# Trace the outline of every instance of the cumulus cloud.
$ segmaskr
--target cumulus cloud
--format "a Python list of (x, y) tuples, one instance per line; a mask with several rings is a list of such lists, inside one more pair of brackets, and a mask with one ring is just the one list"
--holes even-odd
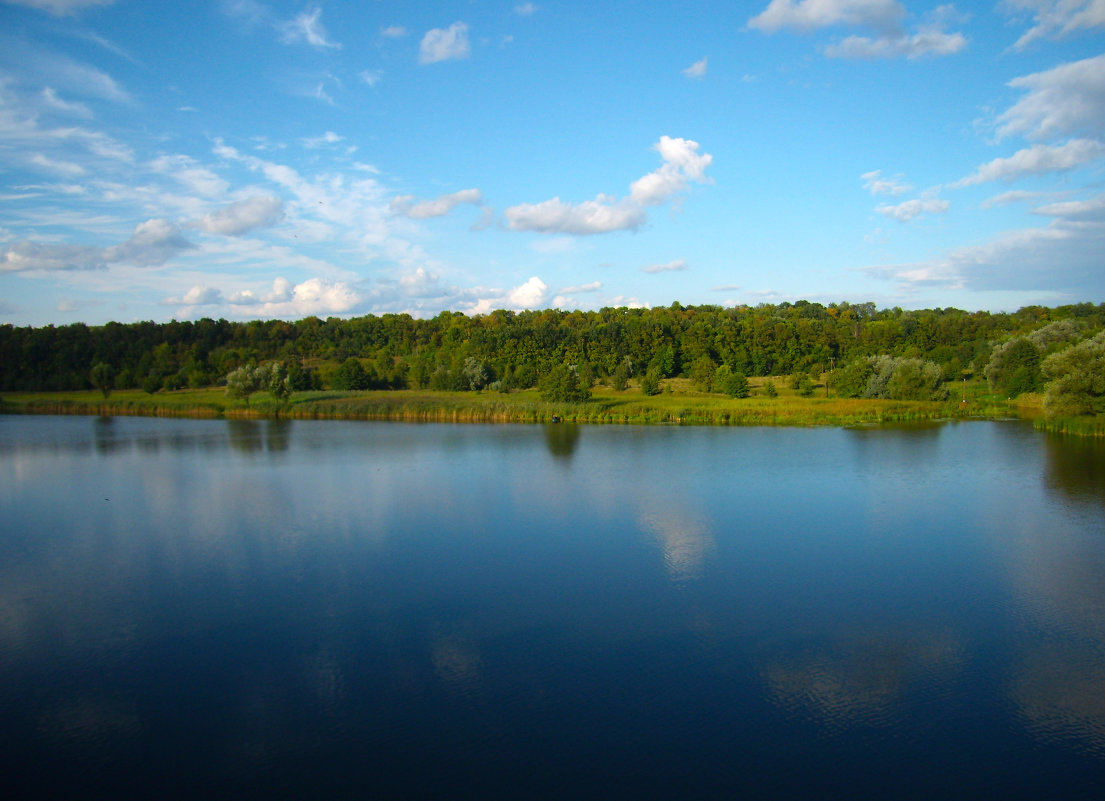
[(592, 200), (575, 204), (565, 203), (558, 197), (535, 204), (522, 204), (508, 208), (504, 213), (510, 228), (514, 230), (585, 235), (637, 229), (646, 222), (645, 207), (662, 204), (687, 187), (691, 181), (702, 183), (710, 181), (703, 173), (712, 161), (712, 155), (698, 152), (699, 142), (663, 136), (653, 147), (665, 161), (662, 167), (631, 183), (629, 197), (621, 199), (603, 194)]
[(239, 201), (207, 214), (199, 221), (198, 227), (208, 233), (226, 236), (239, 236), (252, 230), (277, 224), (284, 216), (283, 202), (280, 198), (269, 195), (258, 195)]
[(689, 78), (701, 78), (705, 76), (707, 71), (708, 56), (702, 59), (694, 63), (690, 66), (682, 70), (682, 74)]
[(470, 54), (470, 46), (468, 38), (468, 27), (465, 23), (457, 21), (445, 29), (432, 29), (425, 34), (420, 45), (419, 63), (428, 64), (450, 60), (457, 60), (467, 58)]
[(873, 196), (882, 195), (896, 196), (912, 190), (913, 186), (901, 182), (901, 176), (896, 176), (892, 178), (884, 178), (879, 169), (862, 174), (860, 178), (864, 181), (863, 185)]
[(684, 189), (690, 181), (702, 183), (707, 182), (704, 172), (712, 161), (712, 155), (704, 153), (699, 155), (699, 143), (691, 140), (661, 136), (659, 142), (653, 147), (661, 156), (665, 163), (658, 169), (634, 182), (631, 186), (631, 198), (634, 203), (647, 206), (665, 203), (670, 197)]
[(329, 40), (326, 32), (320, 20), (321, 14), (321, 7), (315, 6), (307, 9), (288, 21), (279, 26), (281, 34), (281, 41), (288, 44), (303, 43), (316, 47), (329, 48), (341, 48), (340, 44)]
[(1037, 140), (1085, 132), (1097, 135), (1105, 128), (1105, 55), (1067, 63), (1052, 69), (1016, 78), (1008, 83), (1010, 87), (1027, 90), (1028, 94), (997, 118), (997, 130), (999, 137), (1018, 135)]
[(150, 219), (138, 225), (130, 238), (123, 243), (103, 249), (103, 258), (108, 263), (125, 263), (140, 267), (159, 266), (181, 251), (193, 248), (192, 243), (185, 239), (176, 225), (164, 219)]
[(218, 305), (224, 301), (221, 291), (216, 288), (202, 285), (194, 285), (182, 298), (169, 298), (164, 301), (165, 304), (188, 306)]
[(163, 219), (151, 219), (138, 225), (130, 238), (122, 243), (103, 248), (91, 246), (54, 243), (43, 243), (21, 240), (12, 243), (0, 253), (0, 272), (39, 271), (58, 271), (102, 269), (114, 264), (126, 264), (139, 267), (160, 266), (181, 251), (190, 249), (195, 246), (184, 238), (176, 225)]
[(507, 209), (504, 213), (509, 226), (513, 230), (584, 235), (596, 234), (622, 230), (636, 230), (646, 221), (645, 212), (636, 204), (601, 194), (595, 200), (574, 204), (563, 203), (558, 196), (536, 204), (521, 204)]
[(1019, 38), (1014, 45), (1014, 49), (1020, 50), (1040, 38), (1060, 39), (1077, 32), (1105, 26), (1105, 0), (1006, 0), (1002, 5), (1010, 12), (1028, 11), (1032, 13), (1035, 24)]
[(315, 277), (294, 285), (285, 278), (276, 278), (271, 292), (258, 296), (247, 290), (231, 296), (229, 303), (235, 312), (252, 316), (284, 319), (312, 315), (338, 314), (352, 311), (362, 300), (360, 293), (347, 283)]
[(12, 243), (0, 253), (0, 272), (47, 271), (62, 271), (92, 269), (102, 269), (106, 266), (101, 248), (78, 245), (50, 243), (39, 243), (26, 240), (20, 240)]
[(773, 0), (766, 9), (749, 21), (748, 26), (771, 34), (784, 29), (807, 33), (823, 28), (844, 26), (874, 29), (875, 37), (853, 35), (825, 48), (825, 56), (832, 58), (869, 59), (901, 58), (914, 59), (926, 56), (941, 56), (956, 53), (968, 46), (964, 34), (944, 32), (944, 24), (953, 14), (950, 6), (941, 6), (912, 34), (903, 27), (907, 11), (898, 0)]
[(914, 199), (895, 205), (885, 205), (875, 208), (878, 213), (900, 222), (908, 222), (924, 214), (941, 214), (947, 212), (950, 203), (933, 195), (929, 195)]
[(467, 305), (469, 314), (486, 314), (497, 309), (507, 309), (517, 311), (545, 307), (548, 294), (548, 285), (537, 276), (533, 276), (521, 285), (507, 290), (500, 290), (480, 288), (469, 291), (475, 298), (466, 303), (462, 301), (453, 301), (458, 306)]
[(767, 8), (748, 22), (748, 27), (770, 32), (786, 29), (808, 32), (821, 28), (841, 25), (856, 26), (869, 26), (882, 30), (896, 30), (905, 15), (905, 8), (895, 0), (771, 0)]
[(436, 199), (415, 202), (413, 196), (397, 196), (390, 202), (390, 208), (393, 213), (415, 219), (424, 219), (445, 216), (460, 204), (469, 204), (477, 206), (483, 206), (483, 198), (479, 189), (468, 189), (440, 196)]
[(4, 0), (5, 2), (16, 5), (21, 5), (47, 12), (57, 17), (75, 15), (87, 8), (101, 6), (112, 5), (115, 0)]
[(957, 181), (951, 186), (964, 187), (991, 181), (1010, 181), (1028, 175), (1067, 171), (1101, 158), (1105, 155), (1105, 143), (1087, 139), (1076, 139), (1059, 146), (1037, 144), (1021, 150), (1006, 158), (997, 158), (981, 166), (971, 175)]

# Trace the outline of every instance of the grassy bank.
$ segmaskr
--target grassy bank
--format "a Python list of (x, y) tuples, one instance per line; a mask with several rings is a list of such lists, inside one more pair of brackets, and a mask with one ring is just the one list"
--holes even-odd
[(988, 418), (1035, 415), (1033, 400), (1017, 406), (987, 394), (982, 384), (957, 384), (948, 402), (936, 402), (827, 398), (821, 390), (812, 397), (802, 397), (785, 387), (785, 378), (773, 380), (780, 389), (777, 397), (768, 397), (762, 390), (763, 379), (753, 381), (753, 397), (738, 399), (694, 391), (686, 380), (669, 379), (659, 395), (647, 396), (633, 388), (619, 393), (605, 386), (594, 387), (592, 400), (581, 403), (547, 403), (533, 390), (509, 393), (438, 392), (413, 390), (350, 392), (299, 392), (282, 405), (263, 392), (253, 396), (249, 404), (231, 399), (219, 388), (165, 392), (150, 395), (138, 390), (115, 391), (106, 400), (99, 392), (10, 393), (3, 396), (0, 411), (11, 413), (118, 415), (217, 418), (355, 419), (424, 422), (548, 422), (555, 418), (580, 423), (722, 425), (841, 426), (939, 419)]

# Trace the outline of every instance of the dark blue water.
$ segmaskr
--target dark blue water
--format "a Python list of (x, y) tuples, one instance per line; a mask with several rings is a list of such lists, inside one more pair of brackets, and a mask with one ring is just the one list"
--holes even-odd
[(6, 785), (34, 788), (29, 798), (341, 798), (1105, 798), (1105, 452), (1099, 444), (1047, 436), (1021, 424), (979, 422), (868, 430), (432, 425), (0, 416), (0, 743)]

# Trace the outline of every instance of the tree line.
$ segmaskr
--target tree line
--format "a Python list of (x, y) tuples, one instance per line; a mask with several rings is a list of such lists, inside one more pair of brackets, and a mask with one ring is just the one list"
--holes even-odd
[(605, 308), (598, 311), (500, 311), (472, 316), (450, 311), (423, 319), (401, 314), (238, 322), (209, 320), (30, 327), (0, 326), (0, 391), (73, 390), (107, 386), (144, 389), (149, 392), (224, 384), (235, 370), (275, 362), (281, 366), (279, 384), (290, 389), (378, 389), (509, 390), (550, 384), (586, 388), (600, 378), (621, 386), (635, 378), (646, 392), (664, 378), (684, 376), (701, 389), (738, 395), (747, 388), (746, 376), (829, 376), (837, 395), (876, 396), (939, 394), (941, 381), (983, 375), (998, 392), (1040, 391), (1049, 380), (1047, 358), (1105, 329), (1105, 305), (1087, 303), (1055, 307), (1028, 306), (1009, 313), (971, 312), (950, 308), (925, 310), (879, 309), (873, 304), (799, 302), (736, 307), (672, 305), (652, 308)]

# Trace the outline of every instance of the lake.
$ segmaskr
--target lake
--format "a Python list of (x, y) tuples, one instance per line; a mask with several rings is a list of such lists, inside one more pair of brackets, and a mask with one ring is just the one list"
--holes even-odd
[(0, 739), (7, 785), (35, 788), (28, 798), (791, 798), (1105, 799), (1105, 446), (1045, 434), (1017, 422), (973, 422), (859, 429), (467, 425), (0, 416)]

